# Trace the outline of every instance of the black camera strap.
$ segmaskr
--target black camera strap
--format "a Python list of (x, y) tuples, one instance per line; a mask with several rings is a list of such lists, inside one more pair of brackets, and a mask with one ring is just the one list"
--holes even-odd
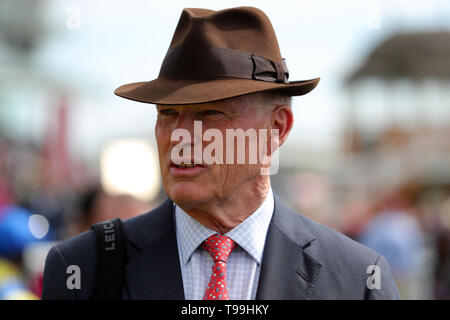
[(126, 261), (126, 234), (121, 220), (118, 218), (94, 224), (90, 227), (95, 231), (97, 243), (97, 273), (96, 282), (93, 294), (91, 297), (92, 300), (119, 300), (121, 299)]

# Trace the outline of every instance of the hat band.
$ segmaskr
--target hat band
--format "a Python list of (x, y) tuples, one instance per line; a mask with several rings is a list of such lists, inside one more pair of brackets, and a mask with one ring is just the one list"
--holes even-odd
[(211, 46), (176, 46), (168, 51), (162, 64), (159, 75), (162, 76), (174, 76), (182, 78), (213, 78), (226, 77), (259, 80), (270, 82), (284, 83), (288, 83), (289, 73), (284, 58), (277, 62), (258, 55), (237, 50)]

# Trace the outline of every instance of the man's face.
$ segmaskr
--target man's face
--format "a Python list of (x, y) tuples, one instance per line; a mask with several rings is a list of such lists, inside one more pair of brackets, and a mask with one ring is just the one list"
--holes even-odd
[[(249, 150), (249, 142), (247, 138), (245, 144), (246, 156), (244, 164), (237, 164), (237, 138), (234, 142), (234, 160), (231, 164), (226, 161), (227, 149), (230, 145), (230, 141), (226, 139), (226, 129), (255, 129), (257, 133), (261, 129), (265, 129), (270, 131), (272, 114), (270, 109), (258, 104), (259, 99), (254, 98), (242, 97), (237, 99), (201, 104), (168, 106), (157, 105), (158, 118), (155, 128), (155, 134), (157, 142), (161, 170), (164, 188), (168, 196), (176, 203), (185, 208), (191, 208), (210, 203), (218, 204), (230, 198), (234, 192), (248, 192), (250, 184), (254, 184), (260, 174), (261, 165), (259, 159), (256, 164), (249, 164), (248, 154)], [(207, 130), (215, 128), (223, 138), (223, 164), (215, 163), (208, 165), (203, 161), (201, 165), (190, 168), (181, 167), (174, 164), (171, 150), (183, 140), (171, 141), (172, 134), (175, 130), (186, 129), (191, 135), (191, 147), (192, 163), (194, 163), (194, 147), (202, 146), (202, 157), (204, 149), (212, 142), (203, 140), (202, 136)], [(202, 132), (194, 132), (194, 121), (201, 121)]]

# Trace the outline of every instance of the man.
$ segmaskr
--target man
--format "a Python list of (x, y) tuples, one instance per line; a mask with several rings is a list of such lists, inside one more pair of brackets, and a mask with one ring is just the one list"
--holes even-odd
[[(152, 81), (123, 85), (114, 92), (121, 97), (156, 105), (158, 116), (155, 130), (164, 189), (169, 198), (154, 211), (123, 221), (128, 236), (125, 281), (122, 291), (122, 299), (397, 299), (399, 295), (385, 259), (375, 252), (324, 226), (318, 224), (287, 208), (272, 192), (267, 168), (276, 149), (284, 143), (293, 125), (290, 97), (308, 93), (317, 85), (319, 79), (289, 82), (286, 62), (282, 59), (275, 34), (268, 17), (258, 9), (249, 6), (216, 11), (201, 9), (184, 9), (157, 79)], [(95, 283), (97, 256), (94, 233), (89, 231), (55, 246), (47, 257), (43, 295), (44, 299), (90, 299)], [(82, 276), (80, 289), (72, 290), (66, 288), (66, 268), (70, 265), (79, 266)], [(239, 161), (239, 150), (246, 151)]]

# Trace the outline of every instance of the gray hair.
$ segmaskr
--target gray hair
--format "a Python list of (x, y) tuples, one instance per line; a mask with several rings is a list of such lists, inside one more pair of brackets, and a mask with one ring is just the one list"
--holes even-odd
[(271, 111), (278, 106), (285, 105), (291, 108), (292, 100), (292, 96), (287, 93), (280, 90), (272, 90), (266, 91), (253, 93), (222, 100), (222, 101), (231, 106), (236, 105), (244, 105), (251, 106), (255, 107), (263, 112)]
[(275, 90), (271, 91), (267, 91), (259, 93), (257, 93), (261, 98), (264, 105), (269, 106), (275, 107), (281, 105), (286, 105), (290, 107), (291, 107), (292, 103), (292, 96), (287, 93), (280, 90)]

